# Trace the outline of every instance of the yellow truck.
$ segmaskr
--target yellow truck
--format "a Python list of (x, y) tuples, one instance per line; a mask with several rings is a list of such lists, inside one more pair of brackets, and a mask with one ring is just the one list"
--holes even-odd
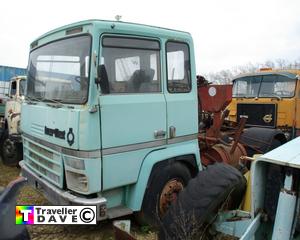
[[(242, 116), (247, 116), (247, 121), (246, 126), (250, 127), (254, 127), (274, 129), (278, 129), (283, 132), (287, 141), (300, 135), (300, 70), (276, 70), (269, 68), (265, 68), (255, 73), (244, 74), (236, 76), (233, 80), (233, 96), (232, 101), (228, 107), (229, 113), (229, 121), (238, 122)], [(279, 140), (283, 143), (284, 139)]]

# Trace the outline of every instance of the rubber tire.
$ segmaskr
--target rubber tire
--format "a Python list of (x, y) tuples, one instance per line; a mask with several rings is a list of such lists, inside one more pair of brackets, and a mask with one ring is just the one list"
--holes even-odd
[(234, 207), (240, 204), (246, 189), (246, 180), (242, 174), (236, 169), (224, 163), (215, 163), (214, 165), (210, 165), (204, 170), (199, 172), (197, 176), (191, 180), (184, 190), (179, 195), (176, 201), (172, 205), (162, 220), (162, 224), (159, 234), (159, 239), (193, 239), (205, 221), (207, 221), (210, 216), (219, 209), (222, 203), (232, 194), (237, 200)]
[(277, 148), (278, 147), (282, 145), (281, 141), (279, 141), (279, 140), (274, 138), (272, 141), (272, 142), (269, 148), (268, 147), (268, 151), (270, 151)]
[(14, 154), (10, 155), (8, 155), (5, 149), (5, 142), (8, 141), (9, 137), (8, 131), (6, 130), (5, 130), (2, 135), (0, 143), (1, 149), (1, 155), (3, 164), (7, 166), (18, 166), (19, 161), (22, 160), (23, 153), (22, 144), (20, 143), (18, 143), (12, 140), (9, 141), (12, 141), (14, 143), (13, 146), (14, 149), (13, 150)]
[(161, 219), (159, 215), (159, 201), (160, 195), (166, 183), (170, 180), (176, 178), (181, 180), (184, 186), (186, 186), (191, 178), (191, 174), (189, 170), (185, 165), (178, 162), (173, 162), (161, 168), (156, 168), (153, 173), (147, 187), (144, 197), (141, 210), (140, 212), (136, 214), (136, 219), (141, 225), (149, 224), (154, 227), (158, 227), (161, 223)]

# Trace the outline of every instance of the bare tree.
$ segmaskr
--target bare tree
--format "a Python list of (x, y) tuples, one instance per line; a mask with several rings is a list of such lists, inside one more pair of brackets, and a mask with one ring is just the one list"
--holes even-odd
[(216, 72), (212, 72), (202, 75), (210, 82), (212, 82), (216, 84), (230, 84), (234, 76), (236, 76), (240, 74), (257, 72), (260, 68), (264, 68), (283, 69), (300, 69), (300, 56), (298, 59), (292, 62), (289, 61), (281, 58), (274, 60), (268, 60), (262, 63), (252, 63), (250, 62), (244, 65), (235, 66), (230, 69), (227, 69)]

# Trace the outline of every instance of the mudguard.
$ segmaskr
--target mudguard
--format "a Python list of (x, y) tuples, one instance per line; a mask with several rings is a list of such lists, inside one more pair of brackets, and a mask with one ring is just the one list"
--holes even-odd
[(199, 169), (202, 169), (198, 144), (197, 140), (184, 144), (175, 144), (166, 148), (151, 152), (146, 156), (142, 164), (137, 183), (130, 187), (128, 196), (127, 205), (130, 208), (134, 211), (139, 211), (141, 207), (149, 178), (154, 165), (159, 162), (183, 155), (190, 155), (190, 154), (194, 155)]
[(260, 153), (265, 153), (287, 142), (287, 140), (284, 134), (281, 130), (277, 129), (262, 128), (256, 127), (252, 127), (244, 130), (243, 134), (241, 135), (240, 142), (241, 143), (246, 147), (246, 149), (248, 156), (252, 156), (253, 154)]

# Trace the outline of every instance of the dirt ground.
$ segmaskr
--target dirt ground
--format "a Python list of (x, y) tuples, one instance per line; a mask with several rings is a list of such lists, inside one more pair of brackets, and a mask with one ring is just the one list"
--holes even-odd
[[(41, 226), (35, 225), (27, 226), (32, 240), (60, 240), (64, 239), (81, 240), (106, 240), (114, 239), (112, 225), (113, 221), (106, 221), (94, 226), (80, 226), (76, 225), (72, 226), (68, 225), (64, 226), (56, 225), (45, 225)], [(17, 201), (17, 205), (46, 205), (50, 204), (39, 192), (28, 186), (22, 188)], [(132, 221), (131, 220), (132, 225), (131, 230), (133, 235), (139, 240), (153, 240), (157, 239), (156, 233), (150, 230), (149, 226), (140, 226), (135, 223), (133, 218), (129, 217)], [(5, 186), (19, 175), (20, 169), (15, 167), (8, 167), (3, 165), (0, 158), (0, 186)]]

